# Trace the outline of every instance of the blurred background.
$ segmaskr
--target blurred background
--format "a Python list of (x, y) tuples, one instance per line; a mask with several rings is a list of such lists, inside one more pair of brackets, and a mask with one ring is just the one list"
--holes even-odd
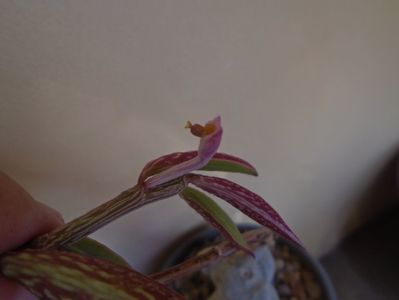
[[(147, 161), (164, 154), (196, 148), (198, 141), (183, 130), (186, 120), (201, 123), (221, 114), (225, 133), (220, 151), (240, 156), (252, 162), (261, 175), (257, 178), (221, 174), (253, 189), (277, 209), (314, 255), (321, 256), (329, 252), (346, 236), (398, 204), (396, 158), (399, 142), (399, 33), (399, 2), (394, 0), (284, 1), (277, 0), (249, 1), (93, 1), (15, 1), (1, 0), (0, 6), (0, 168), (19, 182), (37, 199), (59, 210), (69, 221), (134, 184), (141, 169)], [(147, 271), (152, 268), (151, 261), (174, 238), (203, 221), (183, 202), (175, 197), (152, 205), (124, 217), (92, 235), (127, 258), (138, 270)], [(237, 222), (248, 221), (243, 215), (223, 204)]]

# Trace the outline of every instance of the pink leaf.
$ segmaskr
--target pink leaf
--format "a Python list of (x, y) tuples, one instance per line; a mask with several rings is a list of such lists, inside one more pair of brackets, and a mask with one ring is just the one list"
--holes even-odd
[(209, 193), (213, 194), (226, 201), (254, 220), (263, 225), (270, 228), (283, 237), (301, 246), (301, 242), (288, 226), (277, 212), (260, 196), (237, 184), (225, 179), (214, 177), (190, 174), (186, 176), (187, 182), (191, 183)]
[(190, 159), (177, 164), (175, 164), (160, 172), (155, 174), (143, 182), (144, 181), (138, 181), (147, 188), (151, 188), (180, 177), (194, 170), (197, 170), (205, 166), (216, 152), (220, 144), (222, 138), (223, 130), (221, 126), (221, 121), (220, 117), (216, 117), (216, 118), (208, 122), (203, 126), (197, 124), (193, 125), (188, 122), (188, 127), (190, 128), (192, 133), (200, 138), (197, 155)]
[(190, 151), (186, 152), (177, 152), (165, 155), (153, 160), (146, 164), (140, 174), (139, 178), (139, 182), (142, 183), (148, 178), (165, 170), (173, 166), (181, 163), (191, 159), (197, 156), (198, 151)]

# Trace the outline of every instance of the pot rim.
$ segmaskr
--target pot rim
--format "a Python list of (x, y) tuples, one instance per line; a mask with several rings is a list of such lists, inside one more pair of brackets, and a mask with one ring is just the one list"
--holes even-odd
[[(211, 227), (202, 225), (191, 230), (179, 238), (168, 248), (169, 250), (164, 256), (160, 265), (160, 271), (184, 261), (192, 253), (192, 249), (199, 248), (204, 240), (211, 240), (216, 238), (220, 235), (218, 231)], [(337, 300), (335, 291), (332, 283), (328, 275), (318, 260), (309, 254), (305, 249), (298, 246), (291, 242), (281, 238), (277, 242), (286, 244), (292, 252), (300, 258), (303, 262), (314, 274), (322, 289), (322, 292), (325, 300)], [(261, 225), (250, 223), (240, 223), (236, 225), (240, 231), (246, 231), (262, 227)]]

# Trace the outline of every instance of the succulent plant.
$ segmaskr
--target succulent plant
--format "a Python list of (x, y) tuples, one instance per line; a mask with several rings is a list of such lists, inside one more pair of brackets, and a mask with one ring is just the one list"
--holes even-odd
[[(168, 288), (164, 284), (195, 270), (223, 256), (228, 255), (237, 250), (242, 250), (253, 256), (247, 243), (253, 243), (261, 233), (259, 230), (242, 235), (230, 218), (213, 199), (201, 191), (202, 190), (226, 201), (260, 224), (266, 226), (285, 238), (299, 245), (299, 240), (279, 215), (262, 197), (227, 179), (191, 173), (193, 171), (217, 171), (234, 172), (257, 176), (257, 170), (246, 161), (233, 155), (217, 152), (223, 133), (220, 116), (203, 125), (188, 123), (186, 127), (200, 139), (197, 151), (179, 152), (162, 156), (146, 164), (139, 176), (137, 184), (107, 202), (59, 228), (32, 241), (27, 247), (6, 253), (0, 257), (0, 267), (3, 275), (20, 283), (41, 299), (183, 299), (180, 295)], [(150, 276), (146, 276), (136, 271), (119, 256), (103, 245), (87, 237), (88, 235), (125, 214), (152, 202), (168, 198), (177, 194), (224, 236), (226, 240), (218, 246), (208, 249), (199, 255), (169, 270)]]

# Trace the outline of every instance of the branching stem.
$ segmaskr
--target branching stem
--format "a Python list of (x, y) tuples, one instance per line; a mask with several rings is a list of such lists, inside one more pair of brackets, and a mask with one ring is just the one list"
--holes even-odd
[(109, 223), (126, 214), (142, 206), (155, 201), (171, 197), (177, 194), (185, 188), (186, 184), (183, 178), (179, 178), (151, 189), (147, 190), (142, 187), (137, 185), (126, 190), (114, 198), (94, 209), (79, 217), (50, 233), (38, 237), (29, 244), (29, 248), (40, 249), (55, 249), (64, 247), (73, 244)]
[[(230, 241), (224, 241), (216, 245), (205, 248), (196, 255), (188, 259), (181, 263), (171, 267), (163, 271), (150, 275), (151, 278), (163, 284), (168, 284), (178, 279), (182, 278), (207, 266), (218, 261), (224, 257), (226, 257), (238, 250)], [(244, 233), (243, 235), (249, 246), (254, 247), (262, 243), (267, 239), (272, 236), (271, 230), (263, 227), (256, 229)]]

